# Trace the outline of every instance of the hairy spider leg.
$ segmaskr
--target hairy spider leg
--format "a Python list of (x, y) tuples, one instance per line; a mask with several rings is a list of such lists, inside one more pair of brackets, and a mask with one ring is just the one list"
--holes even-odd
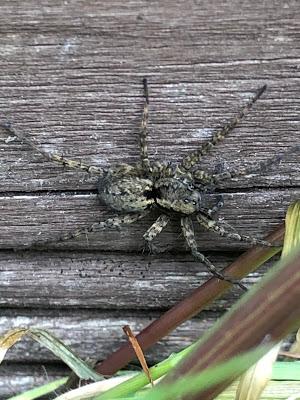
[(166, 227), (170, 220), (170, 217), (165, 214), (161, 214), (156, 220), (144, 234), (143, 237), (147, 245), (150, 250), (152, 249), (152, 242), (155, 238), (156, 236), (160, 234), (162, 230)]
[(147, 130), (149, 111), (149, 99), (148, 88), (147, 79), (145, 78), (143, 79), (144, 99), (144, 106), (141, 125), (139, 139), (140, 137), (140, 154), (142, 167), (144, 171), (149, 172), (151, 168), (150, 167), (150, 163), (148, 155), (147, 142)]
[(202, 156), (206, 155), (210, 151), (214, 148), (214, 146), (225, 138), (228, 133), (232, 131), (249, 111), (255, 102), (256, 102), (266, 89), (267, 85), (265, 85), (256, 91), (255, 95), (246, 105), (232, 121), (225, 125), (222, 129), (215, 132), (210, 140), (202, 145), (199, 149), (183, 158), (180, 166), (186, 170), (190, 170), (196, 163), (198, 163)]
[(211, 217), (211, 216), (219, 211), (224, 205), (224, 200), (222, 195), (219, 195), (217, 199), (217, 202), (215, 206), (214, 206), (210, 209), (208, 209), (205, 213)]
[(287, 155), (293, 152), (300, 150), (300, 145), (296, 145), (291, 148), (285, 152), (274, 156), (266, 160), (257, 163), (253, 166), (244, 167), (230, 170), (217, 174), (210, 175), (201, 170), (197, 170), (193, 172), (194, 179), (203, 183), (215, 185), (226, 179), (232, 179), (241, 176), (243, 176), (254, 173), (264, 172), (268, 171), (268, 168), (275, 164), (278, 164)]
[(260, 245), (270, 247), (274, 247), (274, 245), (267, 241), (251, 237), (246, 235), (242, 235), (238, 233), (234, 232), (230, 232), (224, 228), (221, 224), (214, 220), (202, 214), (197, 214), (196, 217), (197, 220), (201, 226), (210, 231), (213, 231), (221, 236), (225, 237), (239, 241), (242, 241), (247, 242), (254, 245)]
[(181, 228), (187, 244), (192, 254), (196, 259), (205, 264), (209, 271), (217, 278), (228, 282), (232, 284), (236, 284), (244, 290), (246, 291), (247, 289), (240, 281), (227, 276), (218, 271), (216, 267), (210, 262), (208, 258), (198, 251), (197, 244), (195, 238), (194, 230), (191, 218), (189, 217), (181, 217)]
[(200, 182), (201, 184), (208, 185), (208, 184), (213, 185), (214, 183), (213, 175), (208, 173), (207, 172), (200, 169), (196, 169), (196, 170), (192, 172), (193, 177), (195, 180)]
[(145, 217), (149, 213), (148, 209), (147, 211), (140, 213), (135, 214), (131, 213), (126, 214), (109, 218), (104, 221), (94, 223), (86, 227), (78, 229), (72, 232), (65, 234), (54, 240), (44, 241), (39, 241), (35, 242), (27, 247), (30, 249), (50, 244), (54, 244), (67, 241), (74, 238), (94, 232), (103, 231), (109, 229), (120, 229), (122, 225), (129, 224), (133, 223)]
[(105, 171), (104, 169), (86, 164), (79, 161), (67, 159), (61, 155), (44, 151), (37, 146), (29, 139), (24, 135), (17, 133), (10, 123), (0, 124), (1, 128), (2, 127), (8, 131), (11, 134), (15, 136), (23, 143), (28, 145), (49, 160), (72, 169), (81, 170), (94, 175), (103, 175)]
[(239, 176), (243, 176), (248, 174), (262, 172), (266, 172), (271, 165), (277, 164), (288, 154), (292, 152), (300, 150), (300, 146), (294, 146), (288, 150), (284, 153), (278, 154), (264, 161), (262, 161), (253, 166), (246, 167), (244, 168), (240, 168), (213, 175), (212, 178), (213, 182), (216, 184), (223, 180), (227, 179), (231, 179)]
[[(224, 200), (223, 195), (218, 195), (217, 197), (217, 201), (216, 205), (209, 209), (204, 211), (203, 213), (211, 218), (214, 214), (218, 213), (218, 212), (224, 205)], [(231, 230), (236, 232), (236, 228), (231, 225), (224, 220), (222, 219), (218, 219), (217, 221), (221, 226), (225, 226)]]

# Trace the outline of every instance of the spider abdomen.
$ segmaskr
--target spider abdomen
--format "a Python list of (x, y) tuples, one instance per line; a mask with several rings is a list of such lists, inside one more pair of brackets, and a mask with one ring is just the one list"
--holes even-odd
[(154, 203), (154, 199), (152, 195), (153, 186), (153, 182), (149, 179), (142, 177), (138, 168), (126, 164), (122, 164), (108, 170), (104, 177), (101, 178), (98, 183), (98, 189), (99, 197), (105, 204), (114, 209), (121, 212), (140, 212), (145, 210), (151, 206)]

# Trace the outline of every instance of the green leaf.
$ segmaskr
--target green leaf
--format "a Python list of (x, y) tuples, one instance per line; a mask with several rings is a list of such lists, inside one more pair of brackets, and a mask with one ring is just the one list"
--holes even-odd
[(41, 396), (43, 396), (54, 391), (67, 382), (68, 378), (66, 377), (67, 378), (62, 378), (33, 389), (27, 391), (21, 394), (11, 397), (6, 400), (33, 400)]
[(1, 363), (8, 349), (14, 345), (18, 341), (22, 339), (25, 335), (29, 336), (36, 341), (47, 348), (71, 368), (77, 376), (83, 379), (91, 379), (95, 381), (98, 381), (104, 378), (98, 374), (84, 361), (79, 358), (69, 347), (65, 345), (58, 339), (46, 331), (44, 330), (33, 328), (18, 328), (20, 329), (15, 329), (8, 332), (0, 339), (0, 363)]
[(298, 201), (293, 204), (289, 206), (286, 216), (284, 243), (282, 252), (282, 256), (285, 256), (295, 249), (300, 247), (300, 201)]
[(191, 396), (196, 393), (201, 389), (201, 391), (207, 389), (235, 376), (239, 375), (249, 367), (271, 348), (273, 345), (263, 345), (250, 352), (244, 353), (216, 366), (209, 368), (199, 374), (186, 376), (177, 380), (178, 381), (172, 383), (172, 385), (168, 384), (165, 385), (162, 383), (147, 393), (143, 400), (161, 400), (173, 398), (180, 398), (183, 396)]

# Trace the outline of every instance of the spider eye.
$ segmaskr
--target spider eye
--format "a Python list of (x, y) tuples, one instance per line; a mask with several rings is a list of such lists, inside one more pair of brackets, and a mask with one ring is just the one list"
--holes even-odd
[(186, 203), (186, 204), (190, 202), (189, 199), (184, 199), (184, 203)]

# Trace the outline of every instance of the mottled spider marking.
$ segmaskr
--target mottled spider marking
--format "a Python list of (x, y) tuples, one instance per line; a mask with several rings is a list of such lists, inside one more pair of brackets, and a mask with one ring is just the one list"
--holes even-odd
[(149, 243), (162, 231), (164, 227), (166, 227), (170, 220), (170, 218), (169, 216), (165, 214), (161, 214), (156, 220), (144, 234), (143, 237), (145, 241)]
[(236, 232), (231, 232), (227, 230), (216, 221), (208, 217), (203, 214), (198, 214), (197, 213), (196, 218), (200, 225), (201, 225), (206, 229), (210, 231), (212, 231), (220, 235), (221, 236), (225, 237), (239, 241), (242, 241), (250, 243), (254, 245), (258, 245), (267, 246), (269, 247), (273, 245), (266, 241), (248, 236), (246, 235), (242, 235)]
[(193, 180), (186, 177), (180, 177), (175, 174), (173, 177), (163, 178), (158, 179), (154, 184), (155, 201), (158, 207), (169, 212), (187, 215), (190, 215), (200, 211), (201, 207), (201, 201), (202, 199), (201, 194), (194, 185)]
[(143, 170), (149, 172), (151, 168), (150, 167), (150, 162), (148, 157), (147, 140), (147, 128), (149, 113), (149, 96), (148, 92), (147, 79), (145, 78), (143, 79), (144, 99), (144, 107), (141, 125), (140, 136), (139, 134), (140, 142), (140, 153), (141, 163)]
[[(232, 284), (238, 284), (242, 289), (246, 288), (233, 278), (222, 275), (206, 257), (198, 251), (193, 228), (191, 217), (195, 216), (198, 223), (222, 236), (255, 244), (270, 245), (268, 242), (231, 232), (210, 216), (223, 206), (223, 200), (219, 198), (216, 204), (210, 207), (207, 192), (213, 191), (214, 187), (219, 181), (244, 174), (244, 170), (237, 170), (220, 174), (211, 175), (199, 169), (192, 170), (193, 166), (232, 130), (246, 114), (265, 90), (266, 85), (259, 89), (254, 96), (236, 117), (223, 128), (215, 133), (210, 141), (206, 142), (196, 151), (185, 157), (179, 165), (168, 163), (164, 164), (159, 162), (150, 163), (147, 148), (147, 131), (149, 98), (147, 80), (143, 80), (145, 102), (139, 135), (140, 153), (140, 162), (132, 166), (127, 164), (121, 164), (104, 169), (73, 160), (67, 159), (57, 154), (50, 154), (41, 150), (33, 143), (23, 135), (19, 134), (8, 124), (3, 124), (4, 128), (32, 147), (48, 159), (70, 168), (84, 171), (99, 176), (97, 187), (100, 199), (110, 208), (125, 214), (121, 214), (103, 221), (94, 223), (87, 227), (64, 235), (57, 240), (46, 242), (35, 242), (30, 248), (60, 241), (64, 241), (91, 232), (108, 229), (120, 229), (122, 225), (132, 223), (141, 219), (155, 208), (160, 210), (161, 214), (144, 235), (145, 241), (150, 245), (154, 239), (168, 223), (171, 215), (176, 215), (180, 218), (182, 231), (187, 245), (195, 259), (205, 264), (210, 272), (219, 279), (225, 280)], [(272, 163), (279, 160), (277, 156), (255, 167), (255, 172), (264, 169)], [(235, 229), (226, 224), (229, 229)]]
[(111, 208), (119, 212), (141, 212), (152, 206), (155, 201), (153, 197), (153, 182), (151, 179), (143, 177), (144, 170), (137, 166), (133, 166), (126, 164), (121, 164), (111, 168), (99, 179), (97, 186), (99, 197), (103, 202)]

